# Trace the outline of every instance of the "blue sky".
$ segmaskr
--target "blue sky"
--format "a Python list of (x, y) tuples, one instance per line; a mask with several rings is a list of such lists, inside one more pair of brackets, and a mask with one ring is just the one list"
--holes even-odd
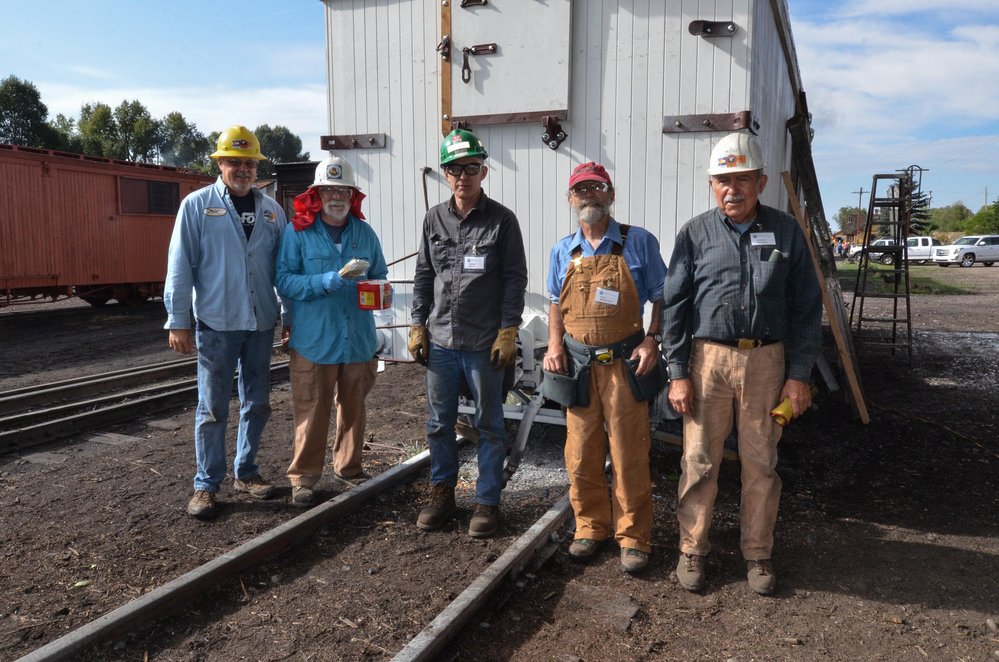
[[(830, 221), (840, 207), (857, 205), (859, 189), (869, 190), (874, 173), (890, 173), (914, 164), (927, 168), (921, 183), (936, 207), (962, 201), (974, 211), (999, 195), (999, 0), (788, 0), (794, 38), (815, 132), (813, 150), (824, 204)], [(115, 107), (124, 100), (139, 99), (156, 118), (178, 110), (206, 134), (234, 123), (284, 125), (302, 138), (305, 150), (319, 154), (319, 136), (327, 131), (323, 4), (317, 0), (174, 0), (168, 3), (137, 0), (39, 0), (4, 3), (5, 34), (0, 43), (0, 78), (12, 74), (36, 84), (51, 113), (77, 117), (82, 103), (99, 100)]]

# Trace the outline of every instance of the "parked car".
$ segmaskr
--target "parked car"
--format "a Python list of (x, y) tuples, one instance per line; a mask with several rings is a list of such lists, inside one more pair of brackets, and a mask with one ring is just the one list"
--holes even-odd
[(986, 266), (992, 266), (999, 258), (999, 235), (976, 235), (962, 237), (950, 245), (933, 248), (933, 261), (941, 267), (945, 267), (951, 264), (959, 264), (963, 267), (970, 267), (977, 261)]
[[(891, 254), (879, 252), (878, 247), (891, 246), (895, 244), (894, 238), (882, 237), (872, 242), (868, 248), (870, 260), (877, 261), (884, 260), (887, 255), (889, 262), (882, 262), (889, 265), (894, 261)], [(852, 246), (848, 257), (853, 260), (861, 260), (865, 251), (865, 247), (862, 243), (855, 246)]]
[(928, 236), (916, 236), (914, 237), (909, 237), (906, 242), (906, 251), (909, 262), (917, 262), (921, 264), (933, 259), (933, 252), (935, 247), (943, 245), (939, 240)]

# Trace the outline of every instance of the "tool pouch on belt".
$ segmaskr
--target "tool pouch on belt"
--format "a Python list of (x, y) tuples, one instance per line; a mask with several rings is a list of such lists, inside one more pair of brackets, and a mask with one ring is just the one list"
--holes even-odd
[(564, 407), (569, 408), (576, 406), (587, 406), (589, 393), (589, 366), (580, 366), (570, 357), (568, 363), (568, 374), (562, 374), (543, 371), (543, 379), (541, 385), (541, 394), (546, 398), (559, 404)]
[(657, 352), (656, 362), (651, 370), (643, 375), (635, 374), (639, 364), (639, 359), (625, 360), (627, 379), (637, 401), (649, 401), (655, 399), (668, 382), (668, 373), (666, 364), (661, 355)]

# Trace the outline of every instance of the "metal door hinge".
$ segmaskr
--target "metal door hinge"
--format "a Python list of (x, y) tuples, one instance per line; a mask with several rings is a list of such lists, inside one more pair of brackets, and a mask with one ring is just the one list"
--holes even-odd
[(705, 38), (730, 37), (734, 35), (738, 28), (732, 21), (714, 21), (694, 20), (688, 26), (688, 30), (691, 35), (698, 36)]
[(566, 138), (567, 134), (562, 128), (558, 121), (559, 117), (549, 115), (542, 118), (542, 125), (544, 129), (542, 136), (542, 141), (551, 149), (555, 151)]
[(662, 133), (679, 133), (717, 131), (735, 131), (743, 129), (747, 129), (755, 135), (760, 126), (758, 122), (752, 118), (751, 111), (746, 110), (734, 113), (702, 114), (670, 116), (664, 116)]

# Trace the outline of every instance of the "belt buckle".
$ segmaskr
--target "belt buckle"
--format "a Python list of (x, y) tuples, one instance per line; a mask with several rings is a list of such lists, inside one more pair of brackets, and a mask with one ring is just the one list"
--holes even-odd
[(610, 348), (603, 348), (594, 351), (593, 358), (596, 362), (602, 365), (607, 365), (612, 363), (614, 359), (614, 354)]
[(740, 338), (738, 341), (738, 349), (750, 349), (758, 347), (758, 341), (754, 339), (750, 339)]

